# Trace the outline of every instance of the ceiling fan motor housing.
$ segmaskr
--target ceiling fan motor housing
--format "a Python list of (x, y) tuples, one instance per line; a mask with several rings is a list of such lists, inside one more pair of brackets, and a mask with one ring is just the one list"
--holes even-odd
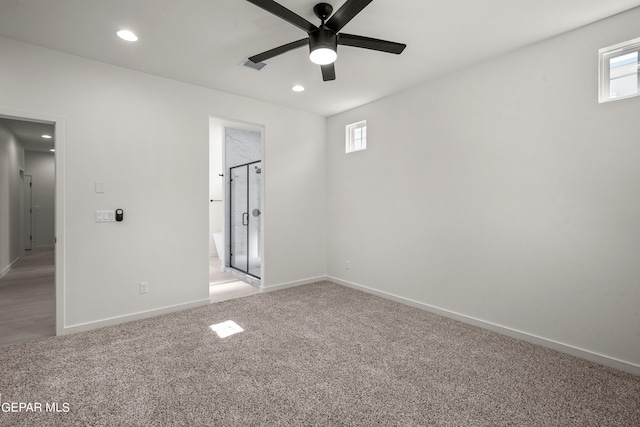
[(337, 52), (337, 34), (331, 30), (323, 29), (319, 29), (309, 34), (309, 46), (311, 51), (321, 48), (327, 48)]

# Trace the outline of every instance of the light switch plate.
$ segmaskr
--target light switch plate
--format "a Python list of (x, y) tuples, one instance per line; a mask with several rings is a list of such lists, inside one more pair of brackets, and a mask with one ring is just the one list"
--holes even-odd
[(95, 192), (98, 193), (104, 193), (104, 185), (105, 183), (101, 181), (96, 181), (95, 184)]
[(115, 210), (97, 210), (96, 213), (96, 221), (97, 223), (106, 222), (115, 222)]

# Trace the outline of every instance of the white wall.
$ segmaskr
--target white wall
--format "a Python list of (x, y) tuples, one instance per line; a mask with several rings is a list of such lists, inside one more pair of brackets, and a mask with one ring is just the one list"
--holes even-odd
[[(515, 330), (591, 354), (640, 371), (640, 166), (639, 98), (598, 105), (598, 48), (638, 37), (639, 8), (478, 65), (396, 95), (330, 118), (327, 132), (328, 190), (328, 275), (352, 285), (358, 285), (454, 313)], [(367, 151), (344, 155), (344, 125), (365, 119), (368, 125)], [(351, 270), (344, 269), (346, 259), (351, 260)]]
[(55, 235), (54, 231), (55, 187), (55, 171), (54, 154), (50, 152), (28, 151), (25, 151), (25, 175), (32, 175), (32, 249), (54, 246), (54, 239)]
[(11, 132), (0, 123), (0, 277), (7, 273), (13, 263), (22, 256), (23, 248), (23, 238), (20, 214), (22, 184), (20, 180), (20, 169), (24, 169), (25, 156), (23, 147)]
[(224, 176), (219, 176), (224, 173), (223, 150), (223, 144), (224, 126), (220, 123), (218, 119), (210, 118), (209, 139), (210, 148), (209, 153), (209, 177), (209, 191), (210, 205), (209, 230), (210, 234), (209, 239), (209, 256), (223, 258), (223, 253), (218, 254), (212, 234), (224, 231), (225, 213), (223, 197), (224, 193)]
[[(265, 162), (272, 171), (265, 183), (265, 237), (263, 283), (268, 287), (300, 282), (323, 275), (325, 270), (324, 231), (326, 227), (324, 149), (326, 120), (322, 117), (99, 63), (6, 39), (0, 39), (0, 81), (12, 84), (1, 84), (0, 109), (31, 112), (64, 118), (64, 141), (55, 140), (65, 148), (56, 165), (64, 164), (64, 266), (64, 294), (64, 331), (80, 330), (156, 312), (207, 303), (208, 299), (209, 116), (221, 117), (263, 125), (265, 130)], [(124, 208), (125, 220), (120, 223), (95, 223), (95, 210)], [(105, 194), (94, 192), (94, 181), (105, 181)], [(140, 281), (149, 281), (150, 292), (141, 296), (139, 292)]]

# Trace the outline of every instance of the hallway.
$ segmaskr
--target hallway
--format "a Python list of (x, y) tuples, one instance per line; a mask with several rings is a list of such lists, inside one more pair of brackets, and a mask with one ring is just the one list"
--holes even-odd
[(55, 335), (55, 279), (54, 248), (49, 248), (27, 251), (20, 261), (0, 280), (0, 347), (17, 343)]

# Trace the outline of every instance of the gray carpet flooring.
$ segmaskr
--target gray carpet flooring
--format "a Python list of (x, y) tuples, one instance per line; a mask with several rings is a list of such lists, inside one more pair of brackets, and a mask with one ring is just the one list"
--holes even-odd
[[(261, 294), (70, 336), (45, 338), (0, 349), (0, 425), (55, 426), (344, 426), (639, 426), (640, 417), (640, 377), (625, 373), (331, 283), (323, 282), (270, 293)], [(6, 412), (12, 402), (58, 404), (58, 412)], [(209, 326), (231, 320), (245, 330), (222, 339)]]

